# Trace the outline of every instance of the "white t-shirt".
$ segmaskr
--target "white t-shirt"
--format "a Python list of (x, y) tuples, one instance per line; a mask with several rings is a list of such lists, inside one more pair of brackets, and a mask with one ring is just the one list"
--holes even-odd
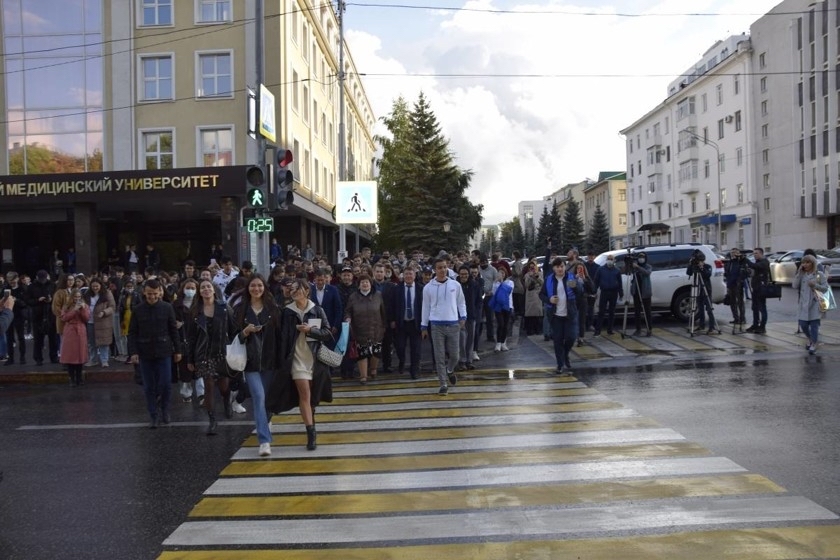
[(558, 297), (558, 301), (555, 307), (555, 315), (565, 317), (568, 315), (567, 302), (567, 298), (563, 281), (563, 279), (557, 279), (555, 275), (556, 285), (556, 296)]

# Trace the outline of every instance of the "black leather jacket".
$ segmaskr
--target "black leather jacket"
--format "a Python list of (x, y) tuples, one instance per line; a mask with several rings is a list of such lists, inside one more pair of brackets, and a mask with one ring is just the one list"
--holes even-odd
[(186, 344), (186, 364), (192, 364), (213, 359), (220, 359), (224, 357), (227, 345), (232, 338), (231, 331), (233, 313), (223, 302), (216, 302), (214, 306), (214, 313), (212, 318), (205, 317), (202, 310), (203, 304), (199, 304), (199, 312), (194, 316), (187, 316), (184, 321)]

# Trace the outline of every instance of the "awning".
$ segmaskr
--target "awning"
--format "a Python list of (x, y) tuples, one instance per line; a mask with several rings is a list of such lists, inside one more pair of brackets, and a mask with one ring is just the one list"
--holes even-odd
[(660, 223), (651, 223), (640, 226), (637, 230), (637, 232), (641, 232), (646, 231), (653, 233), (658, 232), (666, 232), (670, 230), (670, 226), (666, 224)]
[[(716, 214), (707, 216), (701, 217), (699, 221), (701, 225), (716, 225), (718, 222), (718, 215)], [(733, 223), (737, 221), (737, 216), (733, 214), (720, 215), (720, 221), (722, 224)]]

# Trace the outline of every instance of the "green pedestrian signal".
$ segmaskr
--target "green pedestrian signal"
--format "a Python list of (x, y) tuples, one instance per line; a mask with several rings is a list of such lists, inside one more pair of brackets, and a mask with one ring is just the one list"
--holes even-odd
[(266, 203), (265, 198), (265, 193), (262, 189), (258, 188), (250, 188), (247, 193), (248, 205), (255, 208), (264, 208)]

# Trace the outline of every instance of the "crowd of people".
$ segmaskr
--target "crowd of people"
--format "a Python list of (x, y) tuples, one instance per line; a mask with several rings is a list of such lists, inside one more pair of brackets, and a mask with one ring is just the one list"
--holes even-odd
[[(629, 274), (637, 334), (651, 335), (651, 269), (643, 252), (627, 263), (628, 270), (619, 270), (612, 255), (599, 267), (592, 252), (583, 259), (574, 248), (562, 257), (552, 250), (550, 240), (543, 264), (514, 252), (512, 261), (477, 251), (428, 256), (418, 251), (374, 254), (368, 248), (334, 266), (311, 250), (283, 252), (272, 242), (273, 261), (265, 277), (247, 260), (236, 266), (229, 257), (216, 253), (207, 267), (187, 259), (180, 270), (167, 272), (155, 268), (154, 248), (149, 246), (143, 271), (132, 245), (127, 250), (128, 268), (110, 262), (102, 273), (90, 276), (65, 270), (57, 254), (49, 270), (39, 270), (34, 279), (12, 272), (6, 273), (0, 319), (5, 337), (0, 337), (0, 354), (7, 364), (26, 363), (28, 341), (32, 344), (35, 363), (64, 363), (72, 387), (85, 384), (84, 368), (107, 368), (114, 359), (135, 365), (145, 395), (150, 429), (169, 423), (173, 383), (183, 402), (198, 401), (208, 414), (207, 435), (217, 434), (216, 393), (220, 398), (225, 418), (244, 412), (243, 399), (250, 397), (261, 457), (271, 455), (270, 415), (298, 407), (307, 433), (307, 449), (316, 448), (315, 411), (320, 402), (332, 400), (331, 374), (363, 384), (385, 372), (419, 378), (421, 347), (427, 343), (442, 396), (458, 381), (457, 372), (475, 369), (483, 336), (495, 352), (508, 352), (508, 339), (517, 320), (523, 333), (553, 341), (558, 375), (571, 374), (571, 348), (585, 344), (585, 335), (613, 334), (617, 299), (625, 297), (622, 274)], [(821, 313), (811, 291), (824, 292), (828, 285), (813, 256), (806, 254), (793, 286), (802, 292), (798, 321), (808, 337), (808, 352), (815, 353)], [(734, 249), (724, 274), (734, 322), (744, 322), (744, 283), (760, 285), (769, 270), (757, 249), (755, 262), (746, 264)], [(342, 363), (333, 369), (317, 358), (321, 345), (333, 349), (345, 329), (350, 333)], [(763, 332), (767, 320), (765, 300), (753, 293), (753, 332)], [(225, 359), (230, 344), (242, 343), (247, 359), (240, 372), (231, 368)], [(715, 328), (709, 302), (698, 302), (699, 326)], [(698, 273), (708, 289), (710, 266), (699, 260), (686, 274)]]

